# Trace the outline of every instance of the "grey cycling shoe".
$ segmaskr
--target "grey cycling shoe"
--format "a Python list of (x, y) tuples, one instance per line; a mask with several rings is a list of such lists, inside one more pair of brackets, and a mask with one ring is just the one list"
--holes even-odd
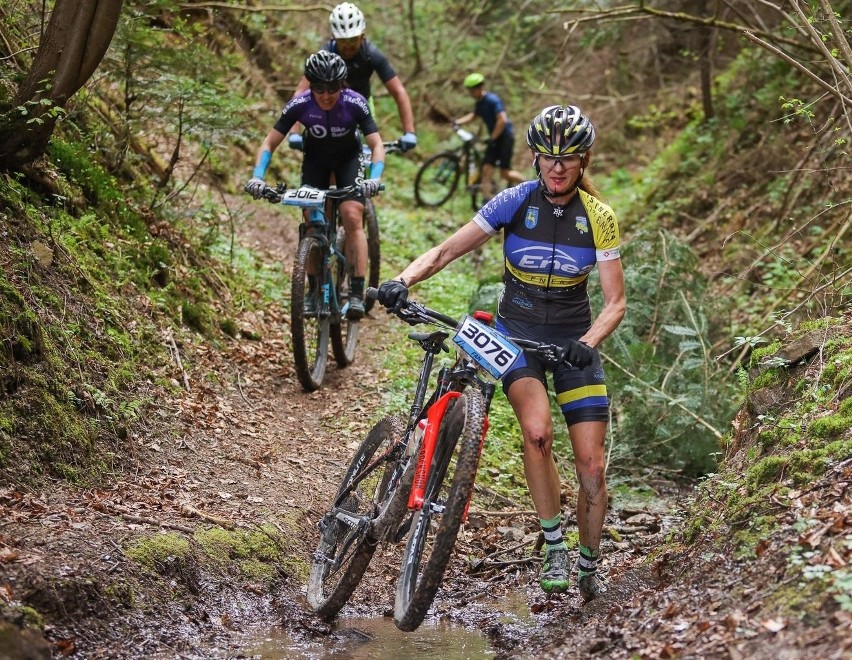
[(569, 582), (570, 564), (567, 549), (559, 548), (548, 551), (545, 557), (540, 576), (540, 585), (543, 590), (548, 593), (562, 593), (568, 590), (569, 586)]
[(579, 576), (578, 584), (580, 595), (584, 602), (588, 602), (600, 595), (607, 592), (607, 587), (603, 579), (595, 573), (590, 574)]
[(346, 315), (349, 320), (360, 320), (365, 314), (365, 305), (362, 297), (358, 296), (350, 296), (348, 302), (349, 307)]

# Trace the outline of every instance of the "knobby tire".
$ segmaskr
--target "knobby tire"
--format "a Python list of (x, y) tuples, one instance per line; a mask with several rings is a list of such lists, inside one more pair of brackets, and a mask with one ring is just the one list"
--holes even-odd
[[(487, 408), (482, 394), (476, 390), (468, 389), (445, 415), (440, 427), (438, 442), (427, 483), (423, 509), (414, 516), (396, 588), (394, 620), (399, 629), (409, 632), (419, 627), (429, 610), (440, 585), (456, 540), (465, 510), (472, 493), (479, 459), (480, 445)], [(444, 505), (443, 514), (432, 510), (433, 504)]]
[(338, 367), (346, 367), (354, 361), (360, 327), (360, 320), (350, 320), (339, 312), (344, 300), (348, 297), (351, 284), (351, 273), (345, 259), (342, 255), (343, 247), (341, 244), (338, 248), (338, 253), (331, 258), (330, 270), (332, 274), (335, 296), (337, 303), (330, 327), (330, 333), (332, 352)]
[[(364, 226), (367, 239), (368, 255), (367, 286), (374, 288), (378, 288), (380, 281), (380, 273), (381, 261), (379, 227), (375, 205), (371, 199), (365, 200), (364, 215)], [(368, 313), (375, 303), (374, 299), (367, 298), (365, 301), (365, 308)]]
[[(307, 590), (307, 598), (310, 606), (319, 616), (328, 620), (334, 617), (350, 598), (365, 572), (380, 540), (388, 526), (397, 526), (404, 513), (408, 492), (405, 488), (408, 470), (402, 487), (389, 491), (389, 482), (399, 462), (390, 459), (378, 463), (336, 509), (334, 505), (325, 515), (321, 524), (320, 539), (312, 561)], [(357, 475), (375, 459), (387, 452), (400, 438), (404, 432), (404, 424), (396, 416), (386, 416), (374, 425), (353, 457), (333, 501), (337, 503)], [(370, 529), (354, 529), (334, 516), (338, 510), (373, 519), (380, 517), (380, 521)], [(341, 559), (340, 553), (345, 553), (337, 568), (332, 565)]]
[(462, 174), (461, 159), (455, 152), (448, 151), (436, 154), (427, 159), (419, 169), (415, 177), (414, 188), (415, 198), (419, 206), (432, 207), (438, 207), (445, 203), (454, 193), (459, 183)]
[[(304, 315), (305, 297), (311, 293), (320, 297), (317, 291), (311, 292), (308, 276), (309, 271), (315, 274), (315, 286), (318, 290), (323, 277), (321, 272), (322, 268), (324, 251), (321, 241), (308, 235), (300, 241), (294, 261), (291, 286), (291, 328), (294, 366), (299, 381), (306, 391), (314, 391), (321, 387), (327, 366), (330, 329), (330, 321), (327, 313), (311, 316)], [(317, 306), (322, 308), (320, 299)]]

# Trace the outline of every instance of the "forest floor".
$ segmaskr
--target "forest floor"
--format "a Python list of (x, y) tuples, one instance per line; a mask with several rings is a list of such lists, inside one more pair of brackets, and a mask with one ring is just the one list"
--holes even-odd
[[(189, 389), (179, 399), (162, 401), (132, 438), (131, 467), (101, 489), (72, 489), (60, 482), (40, 493), (12, 486), (0, 490), (0, 605), (7, 614), (13, 605), (24, 603), (43, 624), (43, 634), (14, 635), (0, 623), (0, 658), (78, 657), (93, 658), (184, 658), (243, 657), (253, 630), (279, 626), (306, 657), (332, 657), (336, 646), (351, 648), (353, 632), (315, 618), (305, 603), (304, 569), (317, 542), (316, 525), (355, 448), (375, 420), (373, 405), (388, 377), (382, 336), (391, 330), (392, 319), (376, 309), (364, 322), (356, 362), (344, 370), (331, 366), (323, 390), (304, 394), (289, 363), (287, 319), (282, 313), (244, 314), (239, 323), (261, 340), (239, 339), (219, 348), (177, 341)], [(537, 521), (528, 502), (508, 502), (480, 490), (430, 617), (478, 632), (487, 638), (489, 652), (466, 656), (462, 650), (452, 657), (617, 658), (715, 657), (722, 658), (851, 658), (850, 615), (836, 610), (815, 621), (785, 614), (774, 596), (785, 572), (771, 548), (799, 541), (793, 528), (766, 538), (766, 551), (747, 559), (736, 559), (724, 548), (698, 543), (679, 553), (658, 553), (669, 530), (681, 522), (690, 491), (663, 479), (647, 484), (654, 496), (636, 502), (614, 498), (607, 519), (604, 552), (610, 592), (585, 605), (575, 590), (549, 598), (538, 588)], [(216, 524), (252, 531), (269, 524), (287, 530), (287, 552), (305, 563), (289, 567), (277, 592), (230, 578), (227, 568), (185, 562), (176, 554), (172, 566), (160, 565), (160, 577), (149, 575), (123, 551), (137, 539), (168, 531), (185, 535)], [(397, 548), (382, 549), (340, 619), (386, 617), (392, 608)], [(240, 240), (270, 264), (290, 264), (295, 231), (271, 208), (251, 215), (241, 228)], [(851, 471), (847, 469), (832, 501), (805, 505), (848, 508)], [(568, 476), (564, 494), (569, 516), (574, 493)]]

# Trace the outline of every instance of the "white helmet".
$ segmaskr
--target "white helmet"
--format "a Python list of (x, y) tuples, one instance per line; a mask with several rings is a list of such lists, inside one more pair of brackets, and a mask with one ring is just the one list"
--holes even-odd
[(336, 6), (332, 11), (329, 18), (329, 23), (333, 37), (337, 39), (341, 39), (357, 37), (365, 32), (366, 24), (364, 15), (358, 7), (349, 2), (345, 2)]

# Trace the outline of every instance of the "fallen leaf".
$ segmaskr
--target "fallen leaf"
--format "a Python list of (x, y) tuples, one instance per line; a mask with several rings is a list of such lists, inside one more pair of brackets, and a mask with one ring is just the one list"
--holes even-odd
[(785, 628), (786, 624), (783, 620), (777, 619), (771, 619), (762, 621), (762, 626), (771, 632), (775, 633), (779, 632)]

